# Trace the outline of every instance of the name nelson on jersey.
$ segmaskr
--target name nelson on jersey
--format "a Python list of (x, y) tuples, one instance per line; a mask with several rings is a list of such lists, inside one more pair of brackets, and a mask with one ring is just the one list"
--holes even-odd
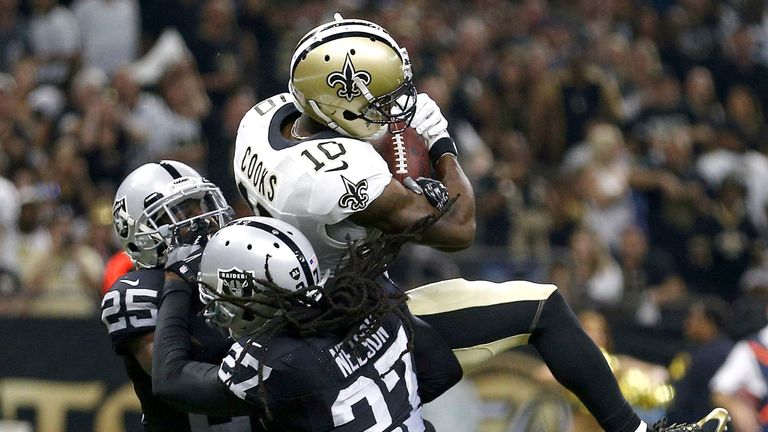
[(248, 178), (251, 182), (255, 190), (262, 196), (266, 198), (270, 201), (273, 201), (275, 194), (275, 188), (278, 181), (278, 177), (276, 173), (272, 172), (265, 168), (263, 162), (259, 160), (259, 155), (251, 150), (249, 145), (245, 150), (240, 166), (241, 171), (246, 174)]
[(347, 350), (347, 347), (339, 344), (329, 350), (334, 359), (337, 366), (342, 374), (346, 378), (367, 363), (369, 359), (373, 358), (377, 354), (390, 338), (389, 334), (383, 327), (379, 327), (375, 332), (369, 335), (362, 340), (356, 335), (352, 338), (356, 343), (358, 342), (368, 350), (364, 354), (358, 350)]

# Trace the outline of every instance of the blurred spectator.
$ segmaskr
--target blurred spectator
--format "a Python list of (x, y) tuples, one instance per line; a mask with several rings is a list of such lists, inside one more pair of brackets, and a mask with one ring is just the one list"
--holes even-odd
[[(628, 225), (634, 222), (635, 217), (634, 204), (631, 198), (630, 181), (632, 168), (621, 131), (614, 125), (607, 123), (595, 123), (589, 128), (584, 145), (574, 148), (566, 157), (566, 167), (570, 164), (576, 165), (573, 169), (579, 169), (578, 181), (582, 188), (586, 202), (584, 221), (598, 236), (601, 242), (611, 249), (617, 248), (621, 234)], [(578, 168), (579, 162), (572, 159), (585, 158)]]
[(58, 187), (52, 184), (46, 184), (38, 181), (29, 170), (21, 170), (16, 177), (16, 181), (20, 186), (20, 211), (18, 223), (20, 235), (18, 253), (19, 268), (20, 272), (29, 266), (30, 257), (50, 248), (51, 239), (46, 227), (55, 208), (58, 197)]
[(747, 86), (759, 99), (761, 107), (768, 106), (768, 66), (757, 62), (757, 47), (754, 35), (748, 26), (742, 25), (731, 34), (723, 43), (723, 58), (718, 58), (713, 70), (721, 100), (725, 100), (732, 87), (739, 85)]
[(199, 169), (203, 163), (205, 153), (204, 138), (202, 134), (201, 119), (208, 111), (208, 99), (202, 88), (199, 76), (187, 58), (167, 66), (156, 86), (160, 95), (142, 89), (133, 68), (125, 68), (118, 71), (113, 80), (120, 112), (123, 117), (122, 123), (132, 144), (129, 166), (136, 166), (150, 161), (162, 159), (172, 159), (182, 161)]
[(677, 355), (670, 364), (669, 368), (674, 390), (674, 397), (667, 411), (667, 417), (670, 422), (682, 422), (690, 418), (699, 418), (704, 416), (714, 408), (710, 398), (705, 396), (709, 394), (709, 382), (717, 370), (722, 365), (733, 346), (732, 342), (725, 332), (728, 319), (731, 315), (727, 304), (717, 297), (709, 296), (694, 301), (689, 308), (684, 324), (685, 335), (690, 344), (689, 348)]
[(748, 87), (738, 85), (731, 88), (728, 92), (725, 105), (726, 109), (727, 119), (733, 126), (736, 131), (743, 139), (749, 149), (764, 151), (768, 149), (766, 142), (768, 139), (768, 129), (765, 123), (765, 117), (760, 102)]
[(0, 175), (0, 213), (0, 246), (0, 269), (5, 273), (14, 273), (18, 270), (19, 238), (19, 232), (18, 221), (20, 212), (21, 202), (19, 192), (12, 182)]
[(181, 34), (184, 39), (189, 40), (193, 37), (199, 16), (200, 0), (166, 0), (162, 1), (148, 0), (140, 0), (140, 13), (142, 46), (146, 49), (154, 44), (161, 35), (169, 29), (173, 29)]
[(711, 294), (715, 294), (728, 301), (733, 301), (739, 294), (739, 281), (751, 262), (754, 248), (754, 242), (758, 234), (756, 229), (748, 217), (746, 203), (746, 188), (742, 181), (736, 176), (731, 175), (724, 179), (712, 203), (711, 211), (697, 221), (696, 234), (692, 237), (691, 242), (699, 242), (705, 250), (697, 253), (703, 253), (710, 257), (711, 266), (707, 273), (712, 280), (714, 290)]
[[(236, 133), (243, 115), (257, 103), (250, 88), (246, 87), (242, 87), (228, 99), (224, 107), (222, 115), (222, 126), (219, 130), (222, 135), (214, 138), (222, 143), (222, 147), (226, 148), (228, 161), (232, 159), (234, 150), (233, 144), (236, 139)], [(241, 209), (247, 209), (247, 205), (243, 197), (237, 190), (235, 183), (231, 180), (233, 177), (233, 166), (230, 162), (223, 166), (217, 167), (216, 171), (220, 177), (223, 176), (227, 179), (218, 184), (229, 204), (237, 211)], [(240, 212), (235, 214), (248, 214)]]
[(636, 153), (640, 156), (655, 160), (659, 159), (659, 149), (653, 147), (652, 137), (671, 132), (672, 130), (682, 126), (691, 126), (693, 119), (691, 113), (687, 111), (682, 96), (679, 82), (672, 74), (662, 73), (652, 78), (644, 104), (638, 115), (629, 122), (628, 129), (632, 139), (637, 140), (640, 144), (636, 149)]
[(83, 63), (85, 67), (98, 68), (110, 76), (120, 67), (128, 64), (139, 55), (139, 39), (140, 27), (139, 4), (137, 0), (75, 0), (72, 4), (72, 10), (75, 16), (82, 37), (83, 49)]
[(566, 68), (555, 72), (536, 89), (531, 104), (530, 124), (531, 142), (537, 156), (543, 157), (542, 163), (559, 164), (565, 151), (572, 146), (585, 139), (585, 135), (590, 123), (598, 118), (614, 121), (621, 121), (621, 100), (616, 83), (608, 80), (596, 66), (589, 61), (584, 50), (580, 47), (570, 57)]
[(671, 31), (674, 42), (674, 49), (668, 60), (680, 75), (684, 75), (692, 67), (702, 65), (707, 66), (716, 57), (720, 50), (719, 40), (721, 33), (721, 2), (714, 0), (683, 0), (673, 5), (668, 12), (667, 17), (668, 27)]
[(594, 232), (586, 228), (579, 228), (570, 237), (569, 256), (570, 286), (563, 288), (572, 295), (569, 300), (575, 309), (586, 307), (598, 308), (610, 308), (616, 306), (622, 298), (624, 288), (621, 269), (606, 247)]
[[(512, 131), (505, 135), (503, 141), (497, 144), (499, 150), (496, 155), (496, 161), (490, 172), (478, 179), (476, 187), (478, 227), (477, 240), (480, 244), (499, 247), (509, 245), (514, 249), (512, 255), (520, 257), (527, 255), (543, 257), (541, 248), (545, 247), (544, 254), (546, 254), (546, 246), (530, 244), (526, 245), (531, 238), (525, 234), (526, 229), (532, 232), (537, 229), (527, 222), (527, 217), (523, 216), (527, 209), (543, 202), (543, 194), (542, 185), (533, 173), (529, 171), (531, 157), (528, 146), (522, 134)], [(512, 230), (518, 230), (514, 235), (517, 239), (512, 239)]]
[(61, 211), (48, 226), (51, 238), (50, 248), (31, 256), (27, 267), (23, 269), (22, 279), (26, 288), (25, 294), (28, 298), (28, 313), (39, 316), (89, 316), (93, 314), (97, 305), (104, 262), (95, 250), (76, 237), (72, 217)]
[[(203, 90), (202, 83), (199, 75), (191, 62), (180, 62), (169, 69), (163, 76), (158, 84), (159, 91), (166, 106), (163, 113), (160, 135), (161, 139), (153, 144), (158, 146), (151, 149), (150, 160), (167, 158), (181, 161), (205, 173), (206, 144), (201, 122), (208, 112), (208, 99)], [(229, 158), (227, 164), (232, 165)]]
[(38, 82), (61, 85), (67, 82), (78, 66), (80, 51), (80, 35), (77, 22), (73, 14), (67, 7), (60, 5), (58, 0), (33, 0), (32, 5), (32, 17), (29, 23), (32, 48), (33, 54), (39, 65), (38, 76)]
[(739, 285), (742, 293), (751, 293), (768, 298), (768, 250), (762, 241), (758, 240), (754, 245), (752, 260), (747, 270), (742, 274)]
[(263, 0), (248, 0), (240, 2), (237, 17), (238, 26), (241, 32), (240, 45), (240, 51), (243, 57), (243, 73), (245, 82), (252, 90), (257, 102), (278, 93), (285, 91), (285, 84), (278, 74), (279, 64), (282, 60), (280, 57), (279, 46), (276, 42), (280, 40), (280, 31), (272, 21), (273, 12), (269, 8), (280, 8), (280, 6)]
[(618, 56), (612, 69), (625, 72), (616, 75), (619, 80), (619, 87), (622, 97), (622, 112), (624, 120), (630, 120), (636, 118), (641, 110), (645, 107), (651, 95), (654, 78), (660, 75), (663, 69), (657, 46), (651, 39), (640, 37), (631, 43), (625, 56)]
[(6, 73), (10, 72), (16, 63), (31, 53), (28, 24), (23, 17), (19, 8), (19, 0), (0, 0), (0, 73)]
[(621, 245), (618, 251), (617, 258), (623, 275), (624, 291), (622, 302), (624, 307), (629, 311), (634, 311), (645, 297), (652, 292), (657, 305), (661, 305), (679, 300), (684, 295), (686, 288), (685, 283), (677, 269), (671, 256), (664, 251), (650, 246), (646, 235), (638, 225), (629, 225), (622, 234)]
[(225, 100), (237, 87), (240, 82), (241, 58), (235, 31), (237, 29), (234, 4), (231, 0), (205, 0), (200, 11), (200, 18), (195, 35), (188, 43), (191, 52), (195, 59), (205, 87), (215, 108), (222, 107)]
[[(675, 264), (687, 280), (699, 277), (696, 271), (689, 271), (687, 250), (688, 241), (694, 232), (698, 218), (708, 210), (709, 199), (706, 195), (702, 180), (696, 171), (692, 135), (692, 128), (682, 125), (667, 131), (662, 130), (654, 132), (649, 138), (650, 146), (658, 150), (657, 159), (644, 158), (634, 166), (631, 183), (635, 191), (635, 198), (642, 209), (650, 243), (659, 249), (664, 250), (674, 258)], [(701, 278), (704, 283), (708, 283), (706, 278)]]
[(207, 158), (198, 160), (198, 164), (191, 164), (196, 168), (200, 168), (216, 184), (232, 183), (227, 167), (232, 165), (229, 155), (233, 142), (221, 141), (223, 133), (221, 129), (224, 105), (229, 97), (236, 91), (243, 80), (241, 74), (243, 64), (238, 38), (235, 6), (233, 0), (205, 0), (201, 5), (199, 22), (194, 37), (187, 43), (196, 63), (204, 89), (210, 99), (210, 111), (202, 118), (205, 137), (209, 138)]
[(90, 204), (95, 196), (95, 189), (88, 172), (88, 163), (78, 150), (76, 138), (69, 136), (64, 136), (57, 141), (52, 152), (52, 160), (46, 174), (46, 179), (54, 183), (58, 189), (57, 204), (68, 207), (75, 215), (82, 216), (86, 214)]
[(545, 198), (547, 214), (550, 221), (549, 234), (549, 238), (550, 248), (557, 249), (567, 248), (572, 234), (582, 222), (584, 213), (584, 202), (580, 199), (579, 187), (569, 176), (561, 175), (551, 180)]
[(764, 237), (768, 231), (768, 218), (766, 218), (766, 203), (768, 203), (768, 157), (762, 152), (748, 150), (743, 135), (730, 125), (725, 125), (716, 131), (717, 143), (716, 147), (699, 156), (696, 162), (696, 168), (699, 174), (706, 182), (707, 186), (711, 191), (719, 190), (719, 184), (728, 176), (735, 175), (741, 179), (746, 187), (746, 199), (748, 215), (752, 223)]
[(722, 105), (717, 98), (712, 75), (709, 69), (700, 66), (690, 69), (685, 79), (684, 86), (684, 98), (687, 110), (692, 115), (694, 123), (698, 126), (705, 126), (723, 122), (725, 119), (725, 112)]
[(122, 249), (115, 236), (113, 221), (112, 210), (114, 192), (112, 189), (101, 191), (90, 207), (86, 218), (81, 221), (87, 224), (88, 230), (83, 233), (83, 240), (98, 253), (105, 262), (114, 254)]

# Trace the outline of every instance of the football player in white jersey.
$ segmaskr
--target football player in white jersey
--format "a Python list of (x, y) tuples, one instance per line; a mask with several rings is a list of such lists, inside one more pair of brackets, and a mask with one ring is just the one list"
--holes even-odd
[[(423, 217), (439, 212), (449, 197), (456, 198), (448, 212), (417, 241), (442, 250), (459, 250), (470, 246), (475, 234), (474, 194), (458, 162), (456, 147), (447, 130), (448, 124), (435, 102), (428, 95), (416, 93), (408, 54), (381, 26), (364, 20), (344, 19), (337, 15), (335, 20), (312, 29), (299, 41), (291, 59), (289, 91), (257, 103), (242, 119), (238, 132), (233, 163), (237, 187), (256, 214), (282, 219), (300, 228), (310, 240), (323, 266), (333, 264), (344, 252), (344, 239), (402, 232)], [(695, 425), (649, 427), (640, 420), (621, 394), (603, 356), (583, 330), (554, 285), (515, 281), (498, 284), (457, 279), (432, 284), (409, 291), (409, 310), (427, 322), (447, 341), (465, 369), (513, 346), (528, 343), (534, 346), (559, 382), (574, 392), (608, 432), (699, 430), (708, 419), (717, 422), (717, 431), (724, 431), (727, 413), (719, 409)], [(413, 127), (425, 139), (436, 180), (421, 180), (427, 192), (417, 193), (393, 179), (386, 164), (370, 143), (387, 129)]]

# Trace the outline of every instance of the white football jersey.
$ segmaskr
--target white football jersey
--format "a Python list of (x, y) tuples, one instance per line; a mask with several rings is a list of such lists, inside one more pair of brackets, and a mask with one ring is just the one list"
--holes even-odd
[(330, 130), (319, 133), (302, 140), (285, 139), (280, 132), (287, 120), (293, 120), (300, 115), (289, 92), (261, 101), (246, 113), (239, 126), (233, 163), (235, 178), (238, 188), (255, 213), (283, 220), (299, 228), (312, 244), (318, 257), (321, 270), (333, 270), (346, 247), (346, 236), (355, 239), (375, 233), (346, 219), (351, 215), (364, 209), (381, 194), (392, 178), (387, 165), (380, 155), (369, 143), (341, 135)]

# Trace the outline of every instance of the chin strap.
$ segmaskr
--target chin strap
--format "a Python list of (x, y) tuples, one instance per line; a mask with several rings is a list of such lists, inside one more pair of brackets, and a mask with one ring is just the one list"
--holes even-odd
[(335, 131), (346, 136), (351, 136), (350, 134), (324, 113), (320, 109), (316, 102), (313, 100), (307, 100), (314, 113), (320, 118), (321, 118), (326, 125)]

